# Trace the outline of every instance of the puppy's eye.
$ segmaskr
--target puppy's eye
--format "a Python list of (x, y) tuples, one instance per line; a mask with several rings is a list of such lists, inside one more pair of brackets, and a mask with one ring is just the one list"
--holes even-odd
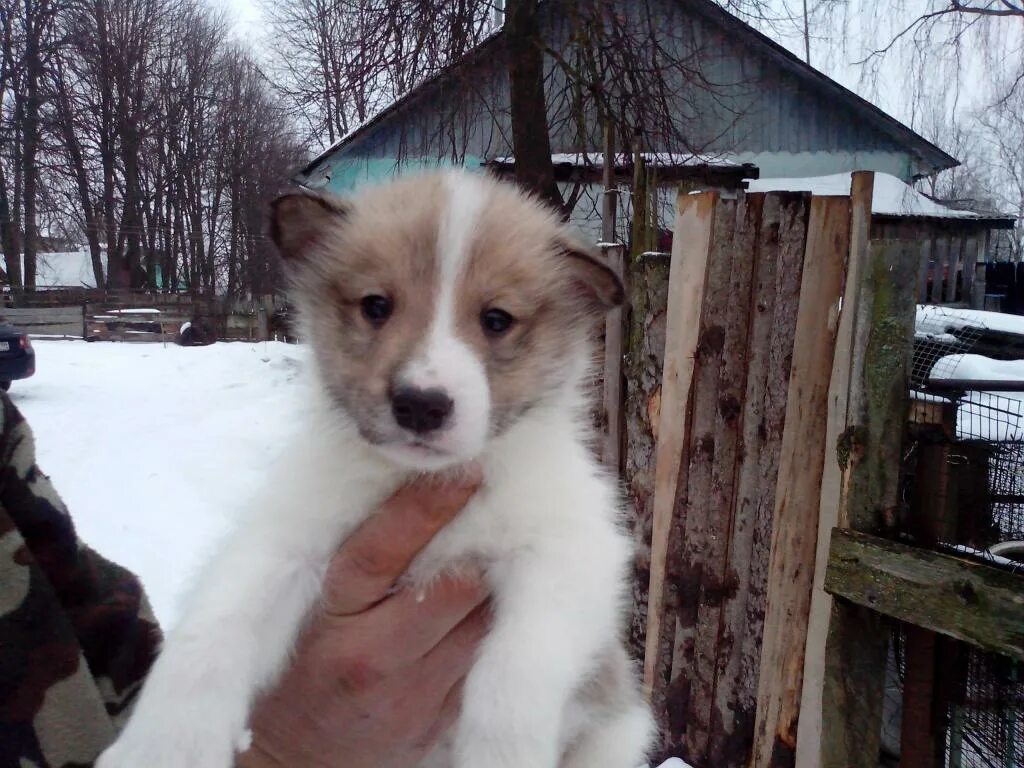
[(393, 311), (393, 303), (391, 299), (387, 297), (379, 295), (368, 295), (362, 299), (360, 304), (363, 315), (370, 323), (376, 326), (382, 325), (391, 315)]
[(509, 330), (514, 324), (515, 320), (510, 314), (503, 310), (494, 308), (483, 311), (481, 315), (481, 325), (486, 335), (493, 337), (501, 336)]

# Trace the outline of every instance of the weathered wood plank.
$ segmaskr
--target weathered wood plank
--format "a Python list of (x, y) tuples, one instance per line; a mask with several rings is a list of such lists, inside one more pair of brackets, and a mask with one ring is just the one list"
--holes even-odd
[(683, 451), (688, 430), (688, 409), (698, 337), (699, 322), (712, 235), (714, 210), (719, 196), (714, 191), (695, 195), (679, 195), (669, 282), (665, 353), (656, 454), (655, 487), (652, 522), (651, 563), (644, 666), (644, 691), (651, 699), (656, 713), (664, 713), (664, 691), (671, 669), (674, 622), (664, 622), (667, 557), (680, 468), (685, 463)]
[(969, 300), (971, 309), (984, 309), (986, 288), (986, 263), (989, 258), (991, 246), (991, 232), (987, 229), (979, 241), (979, 248), (978, 261), (975, 266), (975, 275)]
[(633, 657), (643, 659), (645, 646), (656, 460), (655, 456), (660, 414), (661, 382), (664, 363), (668, 284), (670, 257), (666, 254), (644, 256), (629, 262), (627, 286), (629, 297), (626, 365), (626, 447), (624, 459), (624, 482), (631, 504), (629, 520), (636, 548), (633, 579), (633, 600), (629, 644)]
[(978, 261), (980, 238), (977, 234), (965, 236), (962, 253), (961, 272), (962, 276), (961, 295), (959, 301), (969, 306), (971, 305), (973, 294), (973, 285)]
[(949, 237), (943, 234), (937, 234), (933, 241), (931, 275), (932, 279), (928, 303), (939, 304), (943, 303), (944, 291), (944, 276), (948, 267), (949, 253)]
[(810, 563), (814, 563), (822, 473), (824, 464), (828, 393), (849, 247), (850, 199), (845, 197), (821, 197), (812, 199), (784, 431), (774, 515), (752, 766), (786, 766), (794, 762), (806, 631), (813, 579)]
[(770, 194), (766, 196), (748, 195), (750, 213), (761, 218), (752, 255), (754, 263), (746, 385), (742, 400), (742, 432), (736, 474), (736, 492), (725, 579), (729, 586), (722, 610), (714, 704), (718, 721), (712, 732), (708, 765), (745, 766), (749, 763), (753, 740), (772, 520), (799, 297), (810, 197), (803, 194)]
[(668, 566), (677, 589), (679, 603), (674, 647), (673, 680), (669, 690), (669, 704), (673, 714), (671, 738), (682, 745), (682, 752), (691, 762), (706, 762), (714, 715), (713, 706), (720, 610), (723, 595), (721, 571), (726, 559), (731, 512), (739, 395), (745, 383), (746, 319), (751, 279), (750, 234), (742, 232), (742, 216), (736, 200), (720, 200), (716, 207), (714, 233), (706, 282), (694, 371), (692, 432), (688, 469), (682, 473), (677, 493), (674, 525), (679, 526), (680, 557)]
[(949, 260), (944, 293), (944, 299), (945, 303), (953, 303), (957, 301), (957, 277), (962, 261), (962, 251), (964, 244), (964, 239), (962, 235), (949, 236), (948, 256)]
[(0, 319), (15, 325), (22, 326), (44, 324), (81, 322), (83, 317), (83, 309), (79, 307), (53, 307), (51, 308), (3, 308), (0, 312)]
[[(602, 462), (608, 470), (618, 476), (621, 470), (623, 427), (623, 310), (618, 307), (607, 313), (605, 322), (604, 343), (603, 388), (603, 421), (605, 429), (602, 441)], [(614, 246), (606, 249), (606, 256), (608, 265), (620, 279), (624, 279), (624, 250), (622, 246)]]
[(1024, 577), (976, 562), (848, 530), (834, 530), (825, 587), (830, 593), (876, 612), (952, 637), (989, 651), (1024, 661)]
[[(910, 241), (873, 241), (865, 264), (855, 270), (860, 275), (856, 300), (849, 303), (854, 313), (853, 338), (846, 429), (837, 441), (836, 450), (842, 474), (837, 526), (862, 531), (892, 529), (899, 496), (899, 476), (908, 410), (908, 383), (914, 322), (915, 292), (914, 278), (919, 262), (920, 248)], [(888, 632), (878, 614), (833, 601), (826, 644), (822, 707), (820, 768), (876, 768), (879, 750)], [(865, 248), (851, 252), (851, 261), (863, 257)]]
[(826, 459), (824, 463), (819, 504), (818, 540), (815, 555), (814, 578), (805, 648), (803, 689), (801, 695), (795, 762), (798, 768), (817, 768), (821, 753), (822, 699), (825, 665), (825, 649), (832, 603), (831, 597), (824, 591), (824, 574), (828, 560), (829, 532), (837, 524), (842, 481), (838, 459), (832, 449), (848, 426), (848, 402), (851, 379), (856, 313), (872, 228), (873, 172), (856, 172), (851, 176), (850, 253), (843, 296), (844, 308), (840, 313), (829, 390), (826, 442)]
[(920, 265), (918, 277), (918, 302), (926, 305), (930, 300), (928, 280), (930, 263), (936, 252), (935, 238), (933, 236), (924, 241), (924, 245)]

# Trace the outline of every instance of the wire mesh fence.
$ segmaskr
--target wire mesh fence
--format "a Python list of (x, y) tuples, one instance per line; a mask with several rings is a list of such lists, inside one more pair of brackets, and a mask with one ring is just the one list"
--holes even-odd
[[(936, 547), (959, 556), (981, 560), (995, 568), (1024, 573), (1024, 380), (1016, 381), (990, 359), (971, 354), (985, 343), (986, 327), (973, 313), (932, 306), (918, 308), (912, 379), (914, 397), (955, 415), (955, 426), (948, 435), (948, 458), (943, 479), (954, 521), (943, 530)], [(945, 712), (945, 765), (951, 768), (1019, 768), (1024, 765), (1024, 666), (1016, 660), (947, 640), (940, 668), (942, 700), (935, 703)], [(883, 765), (918, 766), (914, 755), (900, 754), (900, 730), (907, 648), (905, 627), (895, 627), (892, 638), (883, 733)], [(908, 458), (921, 446), (911, 445)]]

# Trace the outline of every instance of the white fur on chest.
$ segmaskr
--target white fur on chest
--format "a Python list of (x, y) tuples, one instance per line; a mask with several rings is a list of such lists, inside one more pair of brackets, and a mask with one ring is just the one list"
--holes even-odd
[[(512, 434), (505, 436), (483, 460), (483, 483), (480, 491), (448, 526), (436, 536), (410, 569), (410, 580), (422, 584), (453, 565), (471, 562), (484, 567), (488, 573), (500, 573), (502, 566), (543, 549), (564, 548), (569, 555), (577, 541), (614, 541), (620, 538), (617, 525), (618, 505), (613, 482), (602, 474), (567, 420), (549, 419), (547, 413), (532, 417), (527, 416)], [(615, 571), (617, 557), (607, 564)]]

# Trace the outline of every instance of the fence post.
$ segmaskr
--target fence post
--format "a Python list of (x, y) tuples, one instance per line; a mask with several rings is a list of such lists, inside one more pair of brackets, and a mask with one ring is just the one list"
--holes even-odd
[[(840, 314), (829, 388), (828, 406), (829, 410), (825, 444), (825, 455), (819, 503), (818, 538), (815, 557), (814, 578), (805, 648), (804, 669), (795, 761), (797, 768), (818, 768), (821, 750), (822, 700), (825, 669), (825, 649), (832, 599), (824, 590), (824, 575), (828, 560), (830, 531), (837, 524), (842, 481), (839, 463), (834, 457), (833, 448), (848, 425), (848, 403), (855, 332), (856, 306), (863, 279), (872, 226), (871, 217), (874, 173), (858, 172), (852, 175), (850, 219), (850, 249), (843, 297), (844, 307)], [(926, 253), (922, 260), (926, 295), (927, 261)]]
[[(936, 665), (953, 666), (954, 647), (951, 641), (921, 627), (906, 625), (905, 630), (905, 669), (901, 730), (901, 755), (914, 756), (915, 764), (925, 768), (941, 768), (945, 755), (945, 707), (939, 705), (939, 698), (949, 690), (940, 684), (943, 677)], [(915, 487), (908, 523), (908, 531), (920, 546), (932, 547), (940, 541), (954, 541), (956, 533), (956, 507), (951, 485), (950, 451), (956, 428), (956, 407), (952, 403), (942, 402), (914, 408), (911, 427), (917, 448)]]
[[(624, 312), (620, 306), (609, 312), (606, 317), (604, 338), (603, 411), (605, 429), (602, 448), (602, 461), (609, 471), (618, 476), (621, 470), (623, 427), (623, 334)], [(624, 259), (624, 250), (622, 246), (613, 246), (606, 249), (608, 265), (621, 280), (625, 280)]]
[(814, 573), (810, 565), (814, 562), (817, 542), (819, 503), (825, 455), (829, 389), (849, 250), (850, 224), (850, 199), (845, 197), (813, 197), (811, 205), (791, 371), (774, 509), (752, 763), (753, 768), (792, 765), (795, 757), (807, 624), (809, 616)]
[[(854, 313), (852, 355), (850, 361), (846, 426), (835, 449), (841, 470), (838, 527), (873, 533), (892, 526), (894, 513), (899, 501), (899, 475), (907, 423), (909, 371), (914, 322), (915, 280), (920, 254), (917, 244), (898, 241), (881, 240), (851, 251), (851, 261), (864, 260), (863, 265), (851, 265), (850, 276), (863, 275), (850, 289), (843, 305)], [(888, 627), (878, 614), (837, 599), (832, 604), (825, 651), (820, 760), (820, 768), (878, 768), (885, 669), (889, 643)]]
[(679, 195), (668, 290), (665, 351), (656, 452), (650, 574), (643, 684), (646, 695), (651, 699), (656, 711), (663, 711), (664, 684), (671, 665), (674, 626), (663, 626), (668, 548), (679, 474), (689, 419), (688, 409), (698, 337), (699, 324), (713, 232), (713, 223), (718, 196), (714, 191), (696, 195)]

